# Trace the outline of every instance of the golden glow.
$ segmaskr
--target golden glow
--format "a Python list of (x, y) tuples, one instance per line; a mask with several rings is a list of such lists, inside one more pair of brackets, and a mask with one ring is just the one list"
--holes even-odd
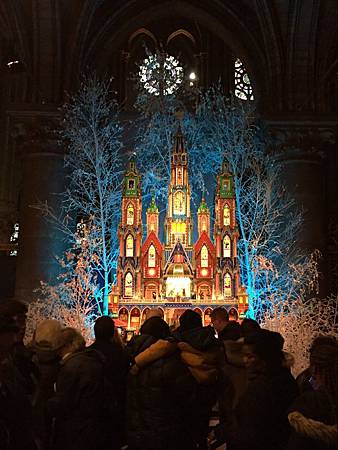
[(125, 277), (125, 287), (124, 291), (125, 297), (132, 297), (133, 293), (133, 278), (131, 273), (129, 272), (128, 272)]
[(177, 234), (175, 233), (179, 233), (184, 234), (186, 231), (186, 223), (184, 222), (173, 222), (172, 225), (172, 233)]
[(231, 277), (229, 273), (225, 274), (223, 282), (223, 293), (225, 297), (231, 297), (232, 295), (232, 282)]
[(203, 245), (201, 251), (201, 267), (208, 267), (208, 250), (206, 246), (207, 245)]
[(133, 225), (134, 223), (134, 208), (132, 204), (129, 204), (127, 208), (127, 224), (129, 225)]
[(154, 276), (155, 274), (155, 269), (149, 269), (149, 274), (150, 276)]
[(228, 204), (225, 204), (223, 211), (223, 223), (225, 226), (230, 225), (230, 208)]
[(187, 277), (168, 277), (166, 283), (166, 296), (169, 297), (174, 297), (178, 296), (183, 297), (190, 297), (190, 290), (191, 282), (189, 278)]
[(201, 271), (201, 275), (204, 277), (206, 277), (208, 274), (208, 270), (206, 269), (202, 269)]
[(130, 233), (127, 237), (126, 242), (126, 257), (133, 257), (134, 255), (134, 240), (131, 234)]
[(156, 254), (154, 245), (150, 245), (148, 253), (148, 267), (155, 267), (156, 263)]
[(230, 258), (231, 256), (231, 241), (229, 236), (227, 235), (226, 234), (223, 240), (223, 257), (227, 257)]
[(184, 215), (185, 211), (185, 196), (183, 192), (181, 191), (177, 191), (174, 195), (174, 214), (180, 215)]

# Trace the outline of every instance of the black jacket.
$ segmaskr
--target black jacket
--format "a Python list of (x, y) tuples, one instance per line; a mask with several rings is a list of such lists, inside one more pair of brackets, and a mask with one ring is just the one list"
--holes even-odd
[(85, 351), (74, 353), (61, 362), (61, 367), (58, 376), (56, 386), (56, 392), (54, 396), (48, 400), (48, 407), (50, 414), (56, 418), (55, 435), (55, 449), (70, 450), (92, 450), (101, 449), (100, 440), (102, 435), (101, 424), (101, 418), (103, 414), (102, 407), (104, 400), (104, 371), (103, 360), (99, 353), (94, 350), (86, 349)]
[[(128, 376), (127, 391), (127, 427), (128, 443), (131, 449), (154, 450), (185, 450), (191, 448), (186, 421), (190, 413), (189, 408), (189, 401), (194, 380), (186, 366), (181, 362), (179, 352), (175, 349), (166, 355), (161, 354), (159, 359), (152, 358), (152, 362), (142, 368), (136, 373), (132, 371)], [(134, 339), (129, 349), (134, 357), (140, 354), (158, 341), (150, 335), (141, 335)]]
[(229, 450), (275, 450), (284, 449), (286, 445), (290, 431), (290, 428), (287, 417), (287, 412), (292, 402), (296, 398), (298, 391), (297, 386), (295, 381), (288, 369), (281, 367), (272, 374), (259, 376), (250, 382), (246, 391), (239, 400), (237, 405), (234, 411), (229, 410), (229, 416), (216, 429), (216, 435), (219, 441), (227, 443)]

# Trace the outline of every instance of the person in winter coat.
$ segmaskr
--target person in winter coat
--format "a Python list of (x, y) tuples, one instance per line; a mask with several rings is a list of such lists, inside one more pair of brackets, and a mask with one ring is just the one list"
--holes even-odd
[(58, 346), (58, 352), (61, 359), (61, 365), (57, 380), (55, 395), (49, 399), (47, 404), (49, 412), (55, 419), (55, 433), (53, 442), (55, 450), (102, 450), (101, 440), (102, 434), (101, 424), (102, 420), (102, 406), (104, 402), (104, 367), (101, 355), (93, 349), (85, 349), (85, 341), (81, 334), (73, 328), (65, 328), (60, 331)]
[(265, 330), (261, 330), (258, 334), (249, 336), (244, 340), (243, 354), (248, 373), (248, 388), (239, 400), (234, 410), (229, 409), (228, 415), (220, 425), (216, 427), (210, 438), (216, 437), (218, 442), (226, 442), (228, 450), (275, 450), (284, 449), (288, 439), (290, 429), (287, 417), (287, 411), (298, 392), (296, 383), (290, 372), (284, 365), (284, 356), (282, 351), (283, 339), (280, 334)]
[(133, 338), (129, 348), (135, 363), (128, 377), (127, 386), (127, 426), (128, 448), (132, 450), (186, 450), (193, 449), (193, 445), (189, 435), (190, 431), (187, 427), (187, 419), (191, 412), (189, 408), (193, 382), (193, 378), (188, 370), (181, 360), (176, 344), (169, 339), (169, 327), (165, 321), (158, 317), (153, 317), (145, 321), (140, 330), (141, 334)]
[(5, 316), (0, 316), (0, 450), (36, 450), (33, 433), (31, 405), (26, 391), (24, 387), (25, 379), (14, 363), (12, 351), (15, 345), (17, 334), (19, 330), (15, 322), (11, 317)]
[(129, 366), (129, 358), (127, 353), (121, 342), (116, 339), (114, 322), (112, 318), (108, 316), (101, 316), (95, 322), (94, 327), (95, 341), (89, 348), (97, 351), (103, 355), (104, 359), (104, 396), (105, 398), (103, 420), (103, 437), (105, 441), (105, 450), (119, 449), (124, 444), (125, 436), (124, 430), (125, 426), (125, 402), (126, 382)]
[(310, 350), (310, 368), (311, 378), (307, 381), (312, 388), (306, 387), (302, 394), (293, 404), (290, 409), (289, 420), (292, 427), (292, 431), (288, 445), (287, 450), (321, 450), (338, 449), (338, 429), (337, 425), (338, 413), (338, 343), (335, 338), (326, 336), (315, 339)]
[(212, 407), (216, 403), (221, 364), (224, 357), (222, 349), (214, 335), (214, 331), (212, 327), (203, 327), (201, 318), (199, 314), (192, 310), (187, 310), (179, 317), (180, 327), (172, 334), (178, 343), (178, 347), (181, 353), (181, 359), (188, 368), (196, 381), (194, 385), (194, 396), (189, 417), (190, 421), (190, 428), (193, 432), (193, 436), (196, 448), (203, 449), (207, 448), (207, 438)]
[(211, 322), (218, 335), (218, 339), (222, 341), (230, 340), (234, 341), (240, 339), (240, 326), (238, 322), (229, 320), (229, 316), (227, 310), (223, 307), (218, 307), (213, 310), (211, 314)]
[(52, 418), (47, 416), (46, 407), (48, 399), (52, 397), (54, 393), (54, 385), (57, 379), (60, 358), (57, 352), (58, 340), (62, 325), (58, 320), (45, 320), (39, 323), (35, 331), (33, 340), (31, 347), (34, 352), (34, 359), (39, 371), (39, 377), (37, 382), (37, 386), (33, 401), (33, 411), (35, 431), (40, 447), (45, 450), (49, 449), (49, 443), (52, 427)]

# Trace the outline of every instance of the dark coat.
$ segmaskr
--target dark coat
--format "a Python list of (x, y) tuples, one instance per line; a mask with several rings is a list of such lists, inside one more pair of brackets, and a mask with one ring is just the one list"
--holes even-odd
[(130, 359), (124, 347), (112, 341), (102, 339), (98, 339), (88, 348), (98, 351), (104, 357), (104, 393), (105, 401), (103, 406), (104, 410), (103, 424), (104, 426), (104, 432), (103, 436), (105, 440), (107, 448), (120, 448), (125, 442), (125, 413), (126, 391), (126, 384), (127, 376), (130, 364)]
[(56, 385), (56, 393), (48, 402), (48, 409), (50, 414), (56, 418), (54, 443), (54, 448), (58, 450), (94, 450), (101, 449), (101, 440), (102, 432), (101, 428), (102, 406), (104, 403), (104, 371), (103, 360), (99, 353), (94, 350), (86, 349), (85, 351), (73, 353), (61, 362), (61, 366)]
[(194, 392), (190, 403), (189, 424), (189, 428), (193, 433), (193, 438), (198, 447), (202, 449), (206, 448), (206, 440), (209, 429), (209, 422), (213, 406), (216, 403), (220, 380), (220, 371), (224, 357), (223, 351), (219, 342), (214, 335), (214, 331), (212, 327), (200, 327), (183, 331), (179, 329), (174, 333), (174, 337), (178, 343), (182, 359), (193, 375), (196, 381), (193, 386)]
[(296, 383), (289, 370), (282, 367), (269, 376), (261, 375), (249, 383), (247, 390), (240, 399), (234, 411), (229, 411), (228, 417), (215, 430), (217, 438), (219, 442), (226, 442), (230, 450), (275, 450), (284, 449), (290, 432), (290, 428), (287, 417), (287, 411), (298, 392)]
[[(137, 371), (132, 370), (128, 377), (127, 390), (127, 426), (128, 444), (131, 449), (154, 450), (188, 450), (191, 446), (187, 432), (186, 419), (190, 413), (189, 408), (189, 400), (194, 380), (186, 366), (181, 362), (179, 352), (173, 348), (165, 354), (159, 353), (159, 358), (155, 359), (153, 350), (151, 353), (151, 358), (149, 362)], [(141, 335), (134, 339), (130, 349), (134, 357), (139, 356), (157, 342), (156, 338), (148, 335)]]
[[(303, 417), (290, 419), (292, 425), (291, 429), (291, 433), (288, 445), (287, 450), (338, 450), (338, 429), (332, 430), (330, 426), (336, 425), (337, 421), (335, 415), (335, 406), (326, 392), (308, 390), (295, 400), (290, 408), (290, 412), (296, 412), (301, 413)], [(309, 423), (309, 419), (317, 420), (316, 427)], [(312, 432), (315, 436), (309, 436)]]

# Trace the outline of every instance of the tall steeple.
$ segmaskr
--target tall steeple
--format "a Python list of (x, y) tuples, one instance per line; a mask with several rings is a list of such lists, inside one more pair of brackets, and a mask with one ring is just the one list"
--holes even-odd
[(191, 189), (190, 188), (188, 174), (188, 156), (185, 147), (181, 124), (179, 124), (171, 154), (171, 177), (168, 192), (168, 202), (167, 213), (165, 223), (165, 244), (167, 248), (172, 248), (179, 240), (184, 247), (191, 247), (192, 229), (192, 224), (190, 206)]

